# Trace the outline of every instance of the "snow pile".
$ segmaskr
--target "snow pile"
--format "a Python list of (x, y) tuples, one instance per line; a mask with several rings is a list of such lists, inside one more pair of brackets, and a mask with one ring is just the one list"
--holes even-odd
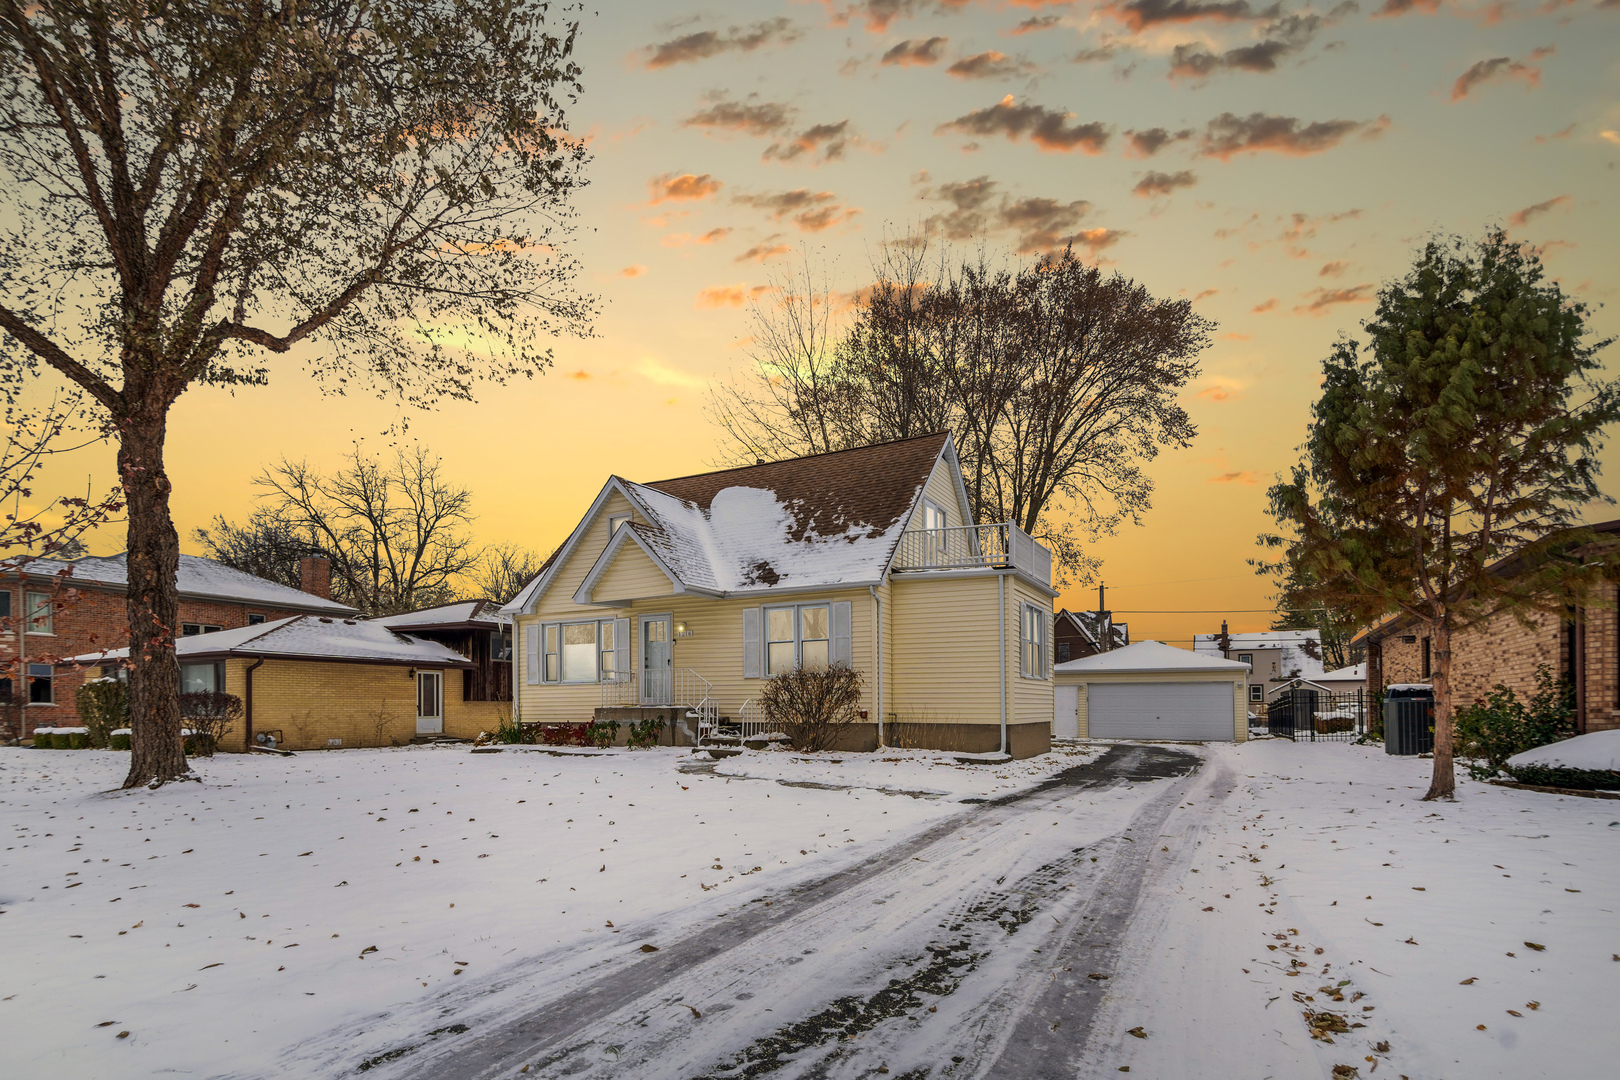
[(1594, 771), (1620, 771), (1620, 729), (1594, 732), (1528, 750), (1509, 758), (1507, 763), (1509, 767), (1533, 766)]

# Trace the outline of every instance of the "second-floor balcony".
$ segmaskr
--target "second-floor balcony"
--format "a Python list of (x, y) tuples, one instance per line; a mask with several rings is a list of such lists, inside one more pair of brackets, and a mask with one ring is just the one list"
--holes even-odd
[(971, 526), (910, 530), (902, 535), (893, 568), (897, 572), (961, 569), (1017, 569), (1045, 584), (1051, 584), (1052, 553), (1012, 522)]

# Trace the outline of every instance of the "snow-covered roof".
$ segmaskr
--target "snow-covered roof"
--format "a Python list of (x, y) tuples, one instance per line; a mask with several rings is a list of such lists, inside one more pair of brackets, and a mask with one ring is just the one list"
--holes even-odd
[[(950, 435), (942, 433), (895, 442), (648, 483), (613, 477), (545, 571), (500, 612), (507, 616), (525, 611), (566, 562), (613, 490), (624, 494), (645, 521), (633, 521), (634, 540), (686, 591), (719, 595), (872, 584), (881, 581), (891, 562), (901, 535), (938, 459), (951, 448)], [(617, 538), (605, 553), (615, 553), (629, 538)]]
[(1592, 732), (1522, 752), (1509, 758), (1507, 764), (1514, 766), (1532, 765), (1548, 767), (1600, 771), (1620, 771), (1620, 729)]
[[(377, 622), (309, 615), (302, 615), (251, 626), (183, 637), (176, 641), (175, 650), (179, 660), (237, 657), (259, 657), (406, 664), (421, 666), (471, 666), (466, 658), (444, 645), (397, 632)], [(127, 648), (80, 655), (72, 661), (84, 665), (128, 658)]]
[(1366, 664), (1362, 663), (1327, 672), (1315, 677), (1317, 681), (1366, 681)]
[(463, 626), (467, 624), (487, 624), (490, 629), (496, 628), (505, 621), (500, 617), (498, 606), (491, 601), (483, 599), (461, 601), (428, 609), (379, 617), (368, 620), (374, 623), (399, 629), (426, 629), (438, 627)]
[[(181, 597), (232, 601), (285, 610), (310, 611), (338, 615), (356, 614), (354, 608), (256, 576), (215, 561), (182, 553), (178, 560), (177, 589)], [(70, 568), (66, 581), (71, 585), (100, 585), (124, 590), (128, 584), (126, 553), (110, 556), (87, 556), (72, 560), (39, 557), (19, 563), (18, 568), (29, 575), (54, 576)]]
[[(1228, 634), (1227, 654), (1275, 649), (1280, 651), (1277, 677), (1320, 679), (1324, 673), (1321, 660), (1320, 633), (1317, 629), (1290, 629)], [(1219, 656), (1222, 652), (1219, 634), (1195, 634), (1194, 651), (1201, 654)]]
[(1157, 641), (1145, 640), (1118, 649), (1054, 665), (1053, 673), (1125, 673), (1218, 672), (1235, 674), (1248, 668), (1246, 664), (1173, 647)]

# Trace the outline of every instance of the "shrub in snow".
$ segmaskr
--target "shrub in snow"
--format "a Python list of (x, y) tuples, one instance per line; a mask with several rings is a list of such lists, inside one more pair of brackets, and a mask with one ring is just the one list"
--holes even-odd
[(128, 687), (120, 680), (113, 678), (99, 678), (83, 683), (76, 692), (76, 700), (81, 720), (87, 730), (89, 745), (98, 748), (106, 748), (109, 744), (111, 732), (126, 725), (129, 721)]
[(800, 668), (770, 677), (761, 693), (760, 701), (768, 720), (791, 740), (794, 749), (800, 752), (815, 752), (831, 748), (857, 719), (864, 681), (860, 672), (840, 664), (822, 668)]
[(632, 749), (649, 748), (656, 744), (665, 725), (663, 719), (649, 718), (632, 724), (626, 744)]
[(540, 740), (545, 746), (589, 746), (587, 735), (591, 725), (583, 723), (578, 724), (545, 724), (540, 729)]
[(232, 730), (235, 721), (243, 715), (243, 705), (241, 697), (216, 691), (198, 691), (180, 694), (178, 699), (183, 723), (190, 731), (187, 746), (188, 751), (199, 756), (212, 756), (221, 740)]
[(1499, 683), (1486, 698), (1458, 711), (1455, 721), (1457, 756), (1473, 760), (1466, 767), (1475, 780), (1488, 780), (1498, 775), (1511, 757), (1527, 750), (1570, 738), (1574, 733), (1573, 696), (1569, 685), (1561, 679), (1554, 679), (1549, 667), (1543, 663), (1536, 671), (1536, 690), (1527, 703), (1521, 702), (1511, 688)]
[(1527, 784), (1595, 790), (1620, 790), (1620, 729), (1593, 732), (1519, 753), (1506, 762), (1505, 771), (1516, 781)]
[(112, 732), (109, 736), (108, 749), (126, 751), (130, 749), (131, 733), (128, 729), (120, 729)]
[(1515, 782), (1534, 785), (1586, 790), (1620, 790), (1620, 771), (1610, 770), (1591, 770), (1539, 765), (1508, 765), (1505, 770)]
[(585, 744), (601, 749), (611, 746), (616, 739), (620, 725), (617, 720), (600, 720), (588, 725), (585, 735)]

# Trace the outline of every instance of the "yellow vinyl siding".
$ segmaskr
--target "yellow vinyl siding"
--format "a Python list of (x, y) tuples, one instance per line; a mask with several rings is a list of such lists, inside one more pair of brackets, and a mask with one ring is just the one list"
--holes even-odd
[(595, 601), (609, 601), (668, 596), (673, 595), (675, 589), (669, 578), (637, 544), (627, 541), (621, 547), (610, 566), (597, 581), (590, 597)]
[(1050, 673), (1052, 620), (1050, 598), (1036, 592), (1015, 575), (1006, 577), (1008, 644), (1007, 664), (1009, 693), (1008, 724), (1051, 723), (1054, 713), (1054, 694), (1052, 678), (1024, 678), (1021, 645), (1022, 617), (1024, 605), (1032, 605), (1043, 613), (1046, 622), (1044, 646), (1046, 653), (1041, 670)]
[[(685, 595), (640, 600), (618, 606), (590, 608), (593, 617), (630, 619), (632, 670), (639, 672), (641, 660), (639, 615), (670, 614), (674, 621), (685, 623), (692, 636), (673, 640), (673, 668), (690, 669), (711, 682), (721, 716), (736, 717), (744, 702), (758, 695), (764, 686), (764, 678), (743, 678), (742, 611), (751, 607), (848, 601), (851, 605), (851, 654), (853, 666), (864, 673), (868, 680), (862, 707), (875, 710), (871, 597), (866, 588), (790, 595), (777, 598), (722, 599)], [(527, 684), (527, 653), (523, 653), (518, 669), (523, 722), (585, 722), (600, 703), (600, 684)], [(547, 614), (521, 617), (517, 623), (518, 640), (526, 650), (526, 626), (553, 618), (546, 603)]]
[(548, 618), (581, 616), (604, 617), (608, 611), (600, 607), (576, 604), (573, 598), (582, 581), (606, 546), (609, 539), (608, 522), (611, 516), (631, 513), (631, 506), (627, 499), (615, 491), (599, 511), (595, 519), (587, 525), (585, 534), (558, 572), (539, 602), (537, 613)]
[[(905, 723), (1000, 724), (1001, 680), (997, 662), (999, 627), (997, 611), (998, 586), (995, 575), (891, 580), (893, 645), (885, 656), (886, 666), (892, 673), (892, 696), (886, 710)], [(1052, 714), (1048, 695), (1047, 719)]]
[[(952, 467), (942, 458), (936, 463), (924, 490), (923, 496), (945, 510), (947, 527), (958, 527), (971, 523), (965, 521), (954, 481)], [(917, 512), (910, 523), (911, 529), (920, 529), (922, 524), (920, 501)]]
[(1247, 711), (1247, 680), (1241, 674), (1234, 676), (1222, 673), (1215, 675), (1191, 672), (1123, 672), (1119, 673), (1082, 673), (1060, 674), (1055, 677), (1066, 684), (1077, 683), (1079, 738), (1088, 738), (1088, 684), (1109, 682), (1122, 683), (1159, 682), (1228, 682), (1232, 684), (1233, 707), (1233, 734), (1236, 741), (1246, 741), (1248, 732)]

